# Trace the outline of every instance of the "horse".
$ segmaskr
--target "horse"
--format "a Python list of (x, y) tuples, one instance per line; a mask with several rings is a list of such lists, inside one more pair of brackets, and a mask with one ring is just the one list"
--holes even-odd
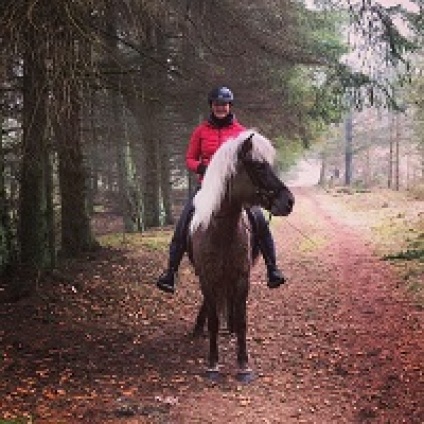
[(190, 248), (190, 258), (199, 281), (203, 299), (203, 303), (196, 321), (197, 331), (202, 326), (206, 315), (209, 338), (209, 352), (206, 376), (213, 380), (219, 378), (218, 345), (219, 318), (225, 309), (230, 316), (229, 323), (236, 336), (237, 342), (237, 359), (238, 369), (236, 377), (239, 381), (248, 382), (253, 379), (253, 371), (249, 368), (246, 337), (247, 329), (247, 303), (250, 281), (250, 273), (254, 260), (252, 231), (245, 211), (248, 207), (259, 206), (267, 210), (273, 215), (286, 216), (291, 213), (294, 205), (294, 196), (287, 186), (278, 178), (272, 166), (276, 152), (270, 141), (255, 130), (245, 130), (238, 136), (223, 143), (212, 158), (204, 176), (201, 187), (194, 197), (194, 214), (191, 221), (189, 234)]

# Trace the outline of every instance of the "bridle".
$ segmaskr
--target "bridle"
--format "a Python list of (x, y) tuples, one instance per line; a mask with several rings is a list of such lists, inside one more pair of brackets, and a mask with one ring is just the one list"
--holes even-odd
[(264, 163), (257, 163), (249, 159), (243, 159), (242, 162), (246, 172), (253, 185), (255, 188), (255, 194), (259, 199), (261, 204), (263, 204), (268, 211), (270, 210), (274, 199), (281, 192), (282, 188), (279, 186), (277, 190), (265, 186), (263, 181), (256, 171), (262, 171), (258, 169), (264, 165)]

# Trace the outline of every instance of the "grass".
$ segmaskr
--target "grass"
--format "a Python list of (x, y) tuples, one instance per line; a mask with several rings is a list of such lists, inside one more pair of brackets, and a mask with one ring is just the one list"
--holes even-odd
[(306, 253), (312, 253), (326, 245), (328, 242), (324, 237), (317, 235), (311, 235), (313, 236), (304, 237), (300, 242), (298, 247), (299, 251)]
[(396, 252), (384, 255), (383, 259), (394, 263), (395, 264), (400, 264), (404, 269), (404, 276), (407, 291), (413, 296), (417, 304), (420, 308), (424, 308), (424, 283), (423, 279), (424, 271), (424, 233), (420, 233), (417, 237), (411, 237), (406, 241), (407, 245), (406, 249), (401, 250)]
[(136, 233), (114, 233), (101, 236), (98, 239), (102, 246), (118, 248), (122, 247), (135, 248), (143, 248), (151, 250), (162, 251), (166, 249), (170, 242), (171, 236), (171, 231), (154, 231), (156, 232)]
[(382, 258), (395, 266), (405, 283), (404, 287), (420, 308), (424, 308), (424, 216), (418, 212), (422, 207), (420, 201), (424, 199), (423, 191), (411, 193), (399, 192), (388, 190), (377, 190), (369, 193), (356, 191), (354, 196), (342, 195), (343, 204), (347, 211), (353, 212), (353, 217), (357, 217), (364, 222), (364, 227), (368, 227), (371, 231), (373, 243), (377, 252)]
[(406, 261), (417, 260), (424, 263), (424, 249), (417, 250), (409, 249), (405, 250), (407, 251), (402, 251), (395, 254), (384, 255), (383, 258), (386, 260), (404, 260)]
[(413, 232), (411, 232), (406, 239), (407, 246), (406, 249), (397, 252), (384, 255), (383, 259), (390, 260), (415, 261), (422, 263), (424, 263), (424, 233), (417, 234)]

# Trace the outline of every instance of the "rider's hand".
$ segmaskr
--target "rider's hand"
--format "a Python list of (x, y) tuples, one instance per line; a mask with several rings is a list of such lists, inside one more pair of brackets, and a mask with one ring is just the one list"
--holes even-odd
[(204, 176), (205, 172), (206, 172), (207, 166), (205, 164), (201, 163), (199, 163), (198, 167), (197, 165), (196, 173), (200, 175), (200, 176)]

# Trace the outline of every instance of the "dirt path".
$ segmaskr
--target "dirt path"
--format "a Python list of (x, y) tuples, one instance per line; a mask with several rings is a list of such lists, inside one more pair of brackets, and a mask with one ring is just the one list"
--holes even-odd
[[(56, 306), (55, 319), (46, 322), (46, 308), (33, 310), (25, 303), (7, 306), (3, 317), (4, 356), (0, 386), (0, 418), (33, 416), (36, 423), (130, 424), (259, 423), (307, 423), (326, 424), (361, 423), (424, 424), (424, 358), (423, 313), (407, 298), (396, 271), (374, 254), (370, 234), (337, 202), (326, 193), (298, 189), (296, 211), (288, 219), (272, 221), (280, 262), (289, 280), (286, 286), (272, 291), (266, 288), (264, 268), (261, 261), (254, 269), (249, 304), (249, 345), (252, 365), (258, 378), (249, 385), (240, 385), (234, 378), (234, 340), (224, 335), (220, 342), (224, 379), (216, 384), (202, 379), (208, 340), (192, 340), (189, 335), (199, 299), (195, 278), (186, 262), (180, 273), (181, 281), (176, 297), (163, 295), (150, 285), (135, 285), (141, 279), (152, 282), (165, 257), (126, 250), (119, 258), (114, 251), (95, 259), (89, 269), (73, 269), (72, 292), (68, 284), (63, 286), (69, 296), (63, 310)], [(84, 308), (91, 310), (84, 316)]]
[[(295, 423), (346, 423), (367, 422), (390, 423), (424, 423), (424, 342), (422, 330), (422, 315), (406, 299), (397, 287), (399, 282), (390, 267), (372, 254), (372, 247), (354, 226), (347, 226), (349, 220), (344, 211), (333, 204), (327, 205), (330, 199), (327, 194), (298, 190), (296, 212), (287, 221), (279, 222), (273, 229), (280, 254), (280, 262), (286, 271), (289, 281), (287, 286), (277, 291), (269, 291), (263, 282), (264, 270), (260, 265), (254, 271), (250, 305), (250, 347), (254, 365), (259, 374), (258, 380), (249, 387), (238, 387), (235, 382), (189, 393), (173, 411), (174, 422)], [(232, 356), (231, 348), (226, 355)]]

